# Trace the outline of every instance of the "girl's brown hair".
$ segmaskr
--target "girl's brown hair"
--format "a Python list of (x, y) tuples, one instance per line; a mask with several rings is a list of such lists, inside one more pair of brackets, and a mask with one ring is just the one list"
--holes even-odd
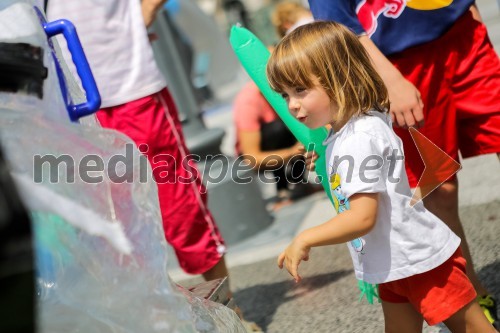
[(371, 62), (370, 58), (356, 35), (342, 25), (334, 22), (317, 21), (312, 23), (299, 27), (284, 38), (273, 51), (266, 68), (268, 80), (273, 90), (283, 92), (285, 87), (294, 87), (313, 88), (315, 76), (329, 96), (330, 100), (338, 106), (338, 121), (342, 122), (347, 121), (350, 117), (364, 114), (373, 109), (385, 113), (389, 108), (389, 102), (387, 89)]

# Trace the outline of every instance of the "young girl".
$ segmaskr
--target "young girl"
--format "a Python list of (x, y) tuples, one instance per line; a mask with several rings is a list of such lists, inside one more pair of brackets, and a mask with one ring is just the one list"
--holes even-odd
[(460, 251), (460, 239), (440, 220), (424, 208), (421, 202), (410, 206), (412, 196), (405, 171), (401, 141), (393, 132), (390, 118), (387, 113), (389, 106), (387, 91), (358, 38), (343, 26), (333, 22), (315, 22), (296, 29), (281, 41), (272, 54), (267, 67), (267, 75), (272, 88), (284, 97), (292, 114), (301, 122), (312, 129), (330, 124), (332, 129), (324, 143), (327, 147), (327, 167), (332, 181), (332, 192), (339, 214), (323, 224), (301, 232), (278, 258), (278, 267), (285, 267), (298, 283), (301, 278), (297, 270), (301, 260), (309, 260), (309, 251), (313, 247), (347, 242), (353, 261), (356, 277), (366, 282), (379, 285), (387, 332), (421, 332), (424, 318), (431, 326), (443, 321), (454, 332), (495, 332), (475, 300), (476, 294), (465, 273), (465, 262)]

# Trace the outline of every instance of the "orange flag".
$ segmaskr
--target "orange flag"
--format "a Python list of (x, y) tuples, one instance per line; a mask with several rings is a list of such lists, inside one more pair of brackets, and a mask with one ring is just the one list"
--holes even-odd
[(424, 198), (461, 169), (461, 165), (437, 146), (417, 130), (411, 127), (409, 130), (425, 166), (424, 170), (417, 185), (418, 190), (416, 190), (412, 197), (411, 206)]

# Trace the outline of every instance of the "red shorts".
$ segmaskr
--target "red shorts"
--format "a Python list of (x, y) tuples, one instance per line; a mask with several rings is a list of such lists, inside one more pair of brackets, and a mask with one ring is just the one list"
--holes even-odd
[[(97, 118), (103, 127), (117, 130), (129, 136), (147, 157), (153, 169), (153, 174), (157, 183), (159, 200), (166, 240), (171, 244), (175, 251), (181, 268), (189, 274), (198, 274), (206, 272), (221, 260), (223, 240), (220, 234), (211, 214), (208, 210), (206, 193), (193, 160), (185, 157), (189, 154), (186, 146), (175, 105), (169, 92), (166, 88), (157, 93), (119, 106), (106, 108), (98, 111)], [(180, 177), (191, 181), (179, 181)]]
[(410, 303), (424, 318), (429, 325), (434, 325), (447, 319), (476, 298), (476, 293), (474, 288), (466, 275), (466, 262), (462, 255), (459, 247), (456, 252), (445, 262), (439, 266), (427, 272), (419, 274), (406, 278), (382, 284), (379, 285), (379, 296), (383, 301), (393, 303)]
[[(484, 154), (500, 152), (500, 61), (492, 46), (487, 34), (486, 27), (473, 19), (468, 11), (454, 25), (448, 32), (436, 40), (406, 50), (400, 53), (390, 56), (391, 61), (409, 81), (417, 87), (421, 94), (424, 105), (425, 124), (419, 131), (449, 155), (458, 161), (458, 150), (464, 158)], [(424, 169), (424, 165), (411, 137), (408, 130), (396, 128), (396, 133), (403, 139), (407, 172), (411, 187), (415, 187)]]

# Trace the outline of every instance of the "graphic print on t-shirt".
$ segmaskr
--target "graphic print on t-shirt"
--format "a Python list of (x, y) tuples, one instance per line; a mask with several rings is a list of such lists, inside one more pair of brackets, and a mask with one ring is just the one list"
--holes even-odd
[(343, 195), (340, 180), (340, 176), (335, 173), (330, 175), (330, 182), (331, 188), (333, 195), (334, 206), (337, 212), (341, 213), (349, 209), (349, 203), (346, 197)]
[[(349, 209), (349, 202), (342, 192), (341, 181), (340, 176), (336, 173), (332, 173), (330, 176), (330, 182), (333, 200), (335, 209), (339, 214)], [(364, 239), (360, 238), (357, 238), (349, 242), (355, 251), (361, 254), (364, 254), (363, 250), (365, 243)]]
[(361, 24), (365, 30), (368, 36), (373, 35), (377, 29), (379, 17), (382, 15), (387, 18), (397, 19), (407, 7), (417, 10), (435, 10), (449, 6), (454, 0), (414, 0), (410, 1), (404, 0), (364, 0), (359, 2), (356, 8), (356, 13)]

